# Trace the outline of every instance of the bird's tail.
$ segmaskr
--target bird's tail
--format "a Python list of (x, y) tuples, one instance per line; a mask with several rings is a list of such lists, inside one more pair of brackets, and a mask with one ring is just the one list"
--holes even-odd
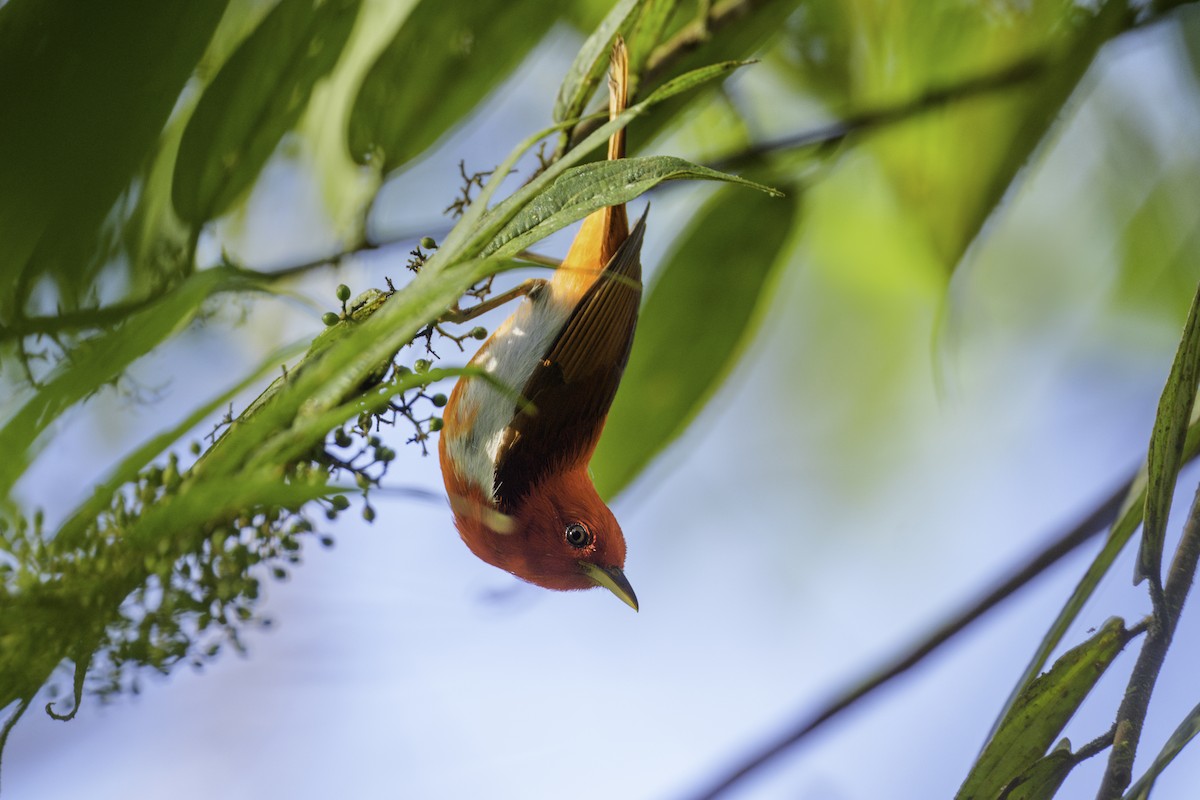
[[(621, 203), (594, 211), (585, 220), (552, 282), (554, 296), (572, 306), (580, 300), (629, 236), (629, 226), (625, 205)], [(611, 52), (609, 87), (609, 107), (610, 119), (618, 116), (625, 111), (628, 103), (629, 61), (625, 41), (618, 35)], [(610, 135), (608, 154), (610, 161), (625, 157), (626, 142), (624, 128)]]

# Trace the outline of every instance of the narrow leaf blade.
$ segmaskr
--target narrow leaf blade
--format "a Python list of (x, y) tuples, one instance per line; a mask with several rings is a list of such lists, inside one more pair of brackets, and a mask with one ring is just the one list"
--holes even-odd
[(977, 760), (956, 796), (956, 800), (992, 800), (1016, 777), (1031, 767), (1043, 756), (1104, 672), (1127, 643), (1129, 636), (1121, 619), (1112, 618), (1089, 640), (1065, 653), (1048, 671), (1032, 682), (1018, 698)]
[(1200, 733), (1200, 705), (1196, 705), (1176, 728), (1145, 774), (1130, 787), (1123, 800), (1148, 800), (1155, 781), (1162, 772), (1184, 748), (1188, 744)]
[(1047, 755), (1036, 761), (1027, 769), (1009, 782), (995, 800), (1051, 800), (1057, 792), (1075, 764), (1074, 756), (1069, 747), (1069, 743), (1064, 740), (1065, 746), (1057, 748)]
[(484, 250), (484, 254), (502, 257), (514, 255), (539, 240), (603, 207), (628, 202), (662, 182), (683, 179), (725, 181), (756, 189), (770, 195), (780, 196), (778, 191), (730, 174), (723, 173), (670, 156), (653, 156), (590, 163), (567, 170), (546, 190), (533, 199), (500, 230)]
[(186, 326), (206, 299), (217, 292), (255, 287), (257, 283), (243, 274), (230, 269), (218, 268), (199, 272), (151, 306), (128, 319), (122, 326), (99, 335), (85, 343), (72, 359), (64, 361), (45, 384), (0, 429), (0, 451), (6, 455), (0, 463), (0, 497), (5, 497), (24, 470), (38, 436), (65, 411), (120, 375), (131, 363)]
[(588, 100), (594, 92), (608, 62), (609, 48), (618, 31), (625, 26), (630, 17), (640, 12), (648, 0), (619, 0), (584, 43), (567, 73), (557, 95), (554, 111), (554, 121), (561, 122), (579, 116)]
[(1188, 424), (1196, 398), (1197, 382), (1200, 378), (1200, 288), (1198, 286), (1158, 408), (1148, 454), (1148, 479), (1143, 530), (1138, 566), (1138, 579), (1151, 576), (1160, 583), (1163, 543), (1177, 477), (1181, 465)]

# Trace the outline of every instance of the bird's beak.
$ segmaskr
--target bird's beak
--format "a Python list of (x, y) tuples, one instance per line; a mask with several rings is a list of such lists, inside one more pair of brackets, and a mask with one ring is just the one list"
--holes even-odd
[(620, 567), (603, 568), (587, 561), (578, 561), (579, 565), (584, 574), (597, 585), (607, 589), (636, 611), (639, 610), (637, 599), (633, 589)]

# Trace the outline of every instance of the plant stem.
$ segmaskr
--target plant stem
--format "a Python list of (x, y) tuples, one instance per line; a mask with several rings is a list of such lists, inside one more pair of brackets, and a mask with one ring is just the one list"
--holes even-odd
[(1161, 605), (1156, 603), (1149, 627), (1149, 632), (1135, 665), (1117, 714), (1114, 742), (1105, 773), (1096, 800), (1118, 800), (1132, 780), (1132, 769), (1152, 693), (1174, 634), (1185, 601), (1192, 584), (1200, 555), (1200, 487), (1198, 487), (1168, 577)]

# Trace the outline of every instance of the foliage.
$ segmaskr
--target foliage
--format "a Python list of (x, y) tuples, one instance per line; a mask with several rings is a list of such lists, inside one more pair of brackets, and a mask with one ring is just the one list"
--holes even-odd
[[(395, 454), (379, 432), (391, 424), (411, 430), (409, 443), (427, 450), (446, 399), (430, 385), (463, 370), (439, 364), (432, 342), (483, 338), (480, 327), (456, 333), (441, 319), (465, 301), (486, 299), (498, 272), (546, 260), (528, 249), (600, 207), (629, 201), (671, 180), (722, 182), (678, 236), (648, 292), (637, 345), (593, 465), (601, 492), (616, 496), (677, 439), (731, 375), (769, 309), (812, 191), (838, 162), (869, 158), (893, 202), (909, 210), (914, 246), (937, 265), (940, 290), (1006, 207), (1105, 43), (1149, 24), (1175, 24), (1171, 6), (1041, 0), (1019, 3), (752, 0), (456, 3), (414, 0), (400, 12), (363, 0), (194, 3), (185, 13), (156, 2), (128, 2), (100, 12), (60, 0), (10, 0), (0, 5), (0, 105), (17, 124), (0, 126), (0, 335), (6, 403), (0, 433), (0, 706), (9, 712), (0, 743), (37, 696), (69, 674), (75, 715), (86, 690), (105, 698), (138, 688), (140, 672), (206, 662), (256, 623), (261, 579), (286, 576), (308, 538), (330, 544), (328, 529), (359, 493), (364, 518)], [(557, 24), (587, 35), (554, 98), (552, 117), (488, 172), (463, 175), (453, 228), (413, 249), (412, 278), (398, 288), (391, 280), (354, 298), (343, 285), (320, 333), (271, 357), (131, 450), (75, 509), (44, 512), (22, 507), (20, 484), (80, 406), (122, 384), (130, 368), (202, 321), (219, 329), (212, 298), (286, 293), (285, 280), (364, 252), (412, 245), (411, 237), (371, 237), (381, 188), (463, 127)], [(1194, 573), (1200, 540), (1196, 509), (1164, 577), (1165, 528), (1181, 465), (1200, 450), (1194, 407), (1200, 364), (1200, 296), (1197, 292), (1163, 397), (1144, 469), (1102, 549), (1038, 650), (959, 792), (963, 798), (1052, 797), (1076, 763), (1112, 748), (1101, 796), (1119, 798), (1130, 783), (1141, 722)], [(354, 220), (342, 253), (275, 272), (252, 269), (226, 253), (206, 260), (204, 243), (240, 214), (271, 164), (297, 146), (325, 148), (312, 158), (334, 177), (370, 187), (361, 201), (332, 215)], [(1128, 627), (1117, 619), (1046, 666), (1083, 604), (1144, 519), (1139, 565), (1154, 606), (1149, 618)], [(748, 58), (760, 70), (840, 121), (777, 139), (753, 132), (733, 98)], [(1117, 654), (1143, 633), (1143, 651), (1113, 729), (1077, 750), (1057, 738)], [(637, 102), (615, 121), (587, 109), (603, 82), (609, 44), (619, 32), (630, 41)], [(593, 160), (609, 134), (634, 122), (632, 144), (687, 145), (690, 136), (716, 155), (707, 166), (672, 155), (639, 155), (617, 162)], [(310, 137), (322, 93), (333, 85), (347, 93), (334, 142)], [(195, 429), (284, 362), (281, 374), (201, 442)], [(1139, 798), (1197, 730), (1194, 710), (1132, 792)], [(804, 736), (815, 724), (718, 786), (715, 795)]]

